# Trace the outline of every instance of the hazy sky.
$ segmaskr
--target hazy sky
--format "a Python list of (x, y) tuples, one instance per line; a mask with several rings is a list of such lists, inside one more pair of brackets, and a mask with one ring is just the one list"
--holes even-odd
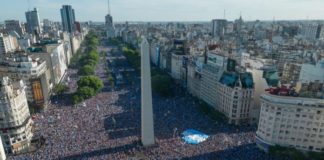
[[(230, 20), (236, 19), (240, 14), (241, 11), (244, 20), (254, 20), (258, 19), (263, 20), (271, 20), (275, 17), (276, 20), (310, 19), (324, 19), (324, 0), (110, 0), (111, 12), (115, 21), (209, 21), (214, 18), (224, 18), (224, 8), (226, 11), (226, 18)], [(39, 9), (40, 18), (42, 19), (47, 18), (51, 20), (61, 21), (59, 8), (64, 4), (69, 4), (75, 9), (76, 19), (79, 21), (86, 21), (90, 20), (95, 21), (104, 21), (104, 17), (107, 12), (107, 0), (29, 0), (31, 9), (35, 7)], [(0, 13), (0, 21), (3, 21), (7, 19), (17, 19), (25, 21), (25, 11), (29, 9), (28, 0), (1, 0)]]

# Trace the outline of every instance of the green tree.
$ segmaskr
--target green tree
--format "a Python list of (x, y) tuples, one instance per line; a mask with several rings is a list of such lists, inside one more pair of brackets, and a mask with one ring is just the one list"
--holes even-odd
[(95, 71), (94, 66), (90, 65), (87, 65), (83, 66), (80, 70), (79, 68), (78, 74), (81, 75), (87, 76), (90, 75), (94, 75), (95, 73)]
[(95, 76), (85, 76), (79, 79), (77, 83), (79, 88), (85, 87), (87, 86), (94, 89), (95, 92), (99, 92), (103, 87), (103, 83), (101, 79)]
[(99, 61), (99, 55), (97, 51), (92, 51), (85, 57), (96, 61)]
[(90, 87), (86, 86), (84, 87), (78, 88), (77, 94), (84, 99), (86, 99), (90, 98), (96, 94), (94, 89)]
[(76, 94), (72, 97), (72, 103), (75, 104), (82, 102), (84, 99), (83, 98)]
[(95, 60), (86, 58), (83, 58), (83, 60), (82, 64), (85, 65), (89, 65), (95, 67), (99, 62)]
[(53, 92), (58, 95), (62, 95), (64, 92), (68, 91), (69, 87), (65, 84), (60, 84), (62, 83), (58, 84), (53, 88)]

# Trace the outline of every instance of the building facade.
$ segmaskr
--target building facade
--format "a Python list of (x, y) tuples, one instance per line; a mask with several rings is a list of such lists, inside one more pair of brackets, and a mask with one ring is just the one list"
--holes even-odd
[(5, 54), (13, 52), (17, 50), (18, 46), (18, 42), (16, 38), (17, 37), (14, 37), (10, 35), (3, 35), (1, 32), (0, 35), (0, 54)]
[(49, 101), (50, 91), (50, 76), (47, 72), (47, 67), (46, 62), (38, 58), (26, 55), (27, 54), (14, 54), (5, 56), (0, 58), (0, 76), (7, 76), (14, 80), (18, 80), (22, 79), (27, 86), (26, 91), (28, 101), (30, 106), (37, 110), (41, 109), (47, 106)]
[(32, 125), (33, 123), (30, 114), (26, 97), (25, 89), (26, 87), (22, 80), (16, 82), (12, 82), (8, 77), (3, 77), (1, 80), (1, 93), (0, 106), (1, 104), (0, 111), (0, 130), (1, 128), (0, 134), (3, 141), (4, 147), (7, 152), (15, 154), (26, 152), (28, 150), (33, 135), (32, 132)]
[[(222, 65), (214, 65), (218, 63), (210, 63), (199, 65), (200, 63), (193, 64), (192, 62), (189, 62), (188, 67), (188, 74), (187, 83), (188, 91), (192, 94), (203, 100), (216, 110), (224, 114), (228, 119), (228, 123), (237, 125), (242, 124), (249, 124), (256, 123), (256, 119), (253, 117), (252, 112), (254, 92), (254, 85), (252, 75), (251, 73), (228, 72), (226, 68), (222, 67)], [(223, 64), (223, 62), (219, 64)]]
[(0, 140), (0, 160), (6, 160), (6, 156), (5, 151), (3, 145), (1, 137)]
[(51, 86), (53, 86), (61, 82), (62, 79), (65, 75), (68, 65), (68, 58), (66, 52), (65, 54), (64, 44), (60, 42), (53, 42), (53, 44), (50, 44), (35, 46), (29, 50), (29, 54), (46, 61), (47, 68), (49, 71), (51, 76), (50, 85)]
[(282, 96), (274, 95), (266, 93), (261, 96), (261, 106), (260, 117), (256, 138), (257, 145), (262, 149), (267, 151), (269, 147), (275, 145), (279, 145), (289, 147), (293, 147), (300, 150), (311, 151), (324, 151), (324, 99), (317, 99), (296, 97)]

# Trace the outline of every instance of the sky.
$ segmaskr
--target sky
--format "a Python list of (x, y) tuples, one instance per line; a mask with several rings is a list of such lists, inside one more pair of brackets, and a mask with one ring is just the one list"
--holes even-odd
[[(218, 18), (224, 18), (224, 10), (226, 10), (225, 18), (229, 20), (237, 19), (241, 13), (244, 20), (287, 20), (324, 19), (324, 0), (110, 0), (111, 13), (115, 22), (134, 21), (209, 21)], [(25, 22), (25, 11), (37, 7), (39, 11), (40, 19), (49, 19), (55, 21), (61, 21), (60, 13), (60, 9), (63, 4), (72, 5), (75, 11), (77, 21), (104, 21), (104, 16), (108, 13), (107, 0), (1, 0), (0, 13), (0, 22), (9, 19), (15, 19)]]

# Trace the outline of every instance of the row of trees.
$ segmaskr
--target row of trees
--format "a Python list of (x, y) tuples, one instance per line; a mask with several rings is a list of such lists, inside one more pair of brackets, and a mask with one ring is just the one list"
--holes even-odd
[(98, 94), (103, 87), (104, 86), (102, 81), (99, 77), (95, 76), (95, 69), (97, 65), (99, 62), (99, 55), (97, 51), (97, 46), (99, 45), (99, 41), (96, 35), (93, 31), (90, 31), (85, 38), (84, 42), (85, 48), (84, 47), (84, 52), (80, 57), (78, 60), (78, 74), (82, 76), (77, 82), (78, 87), (77, 91), (72, 98), (73, 105), (81, 102)]
[(78, 89), (72, 100), (74, 104), (80, 103), (81, 102), (98, 94), (103, 87), (104, 86), (102, 80), (96, 76), (84, 76), (80, 78), (77, 83), (78, 87)]
[(130, 46), (126, 45), (125, 44), (122, 48), (122, 51), (126, 57), (128, 61), (137, 72), (140, 72), (140, 68), (141, 64), (140, 59), (140, 53), (135, 49)]
[(90, 31), (85, 38), (85, 43), (86, 47), (85, 50), (85, 54), (83, 54), (79, 61), (80, 67), (78, 73), (79, 75), (84, 76), (94, 75), (96, 66), (99, 62), (99, 55), (97, 51), (97, 47), (99, 43), (98, 39), (94, 32), (92, 31)]
[[(152, 77), (152, 87), (153, 91), (164, 97), (172, 96), (173, 95), (172, 88), (172, 78), (165, 72), (160, 70), (160, 69), (152, 67), (151, 75)], [(131, 66), (132, 66), (139, 74), (141, 65), (140, 56), (140, 52), (135, 49), (132, 45), (124, 43), (121, 40), (117, 39), (110, 39), (111, 43), (115, 45), (119, 45), (120, 48), (126, 57)]]

